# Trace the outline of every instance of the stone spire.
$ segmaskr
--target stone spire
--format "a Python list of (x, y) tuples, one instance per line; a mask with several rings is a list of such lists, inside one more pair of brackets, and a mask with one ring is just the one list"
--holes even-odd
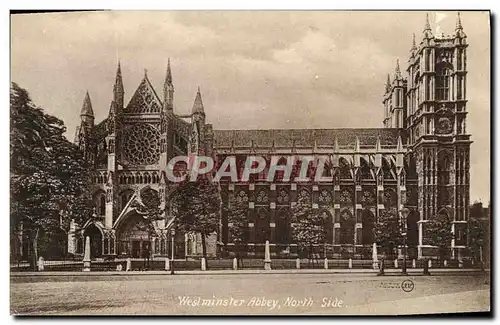
[(82, 107), (80, 116), (84, 116), (94, 118), (94, 114), (90, 98), (88, 91), (86, 93)]
[(168, 58), (167, 69), (166, 77), (165, 81), (165, 85), (170, 84), (172, 84), (172, 78), (170, 62), (170, 58)]
[(464, 33), (462, 24), (461, 19), (460, 12), (458, 12), (457, 17), (456, 23), (455, 36), (458, 38), (465, 38), (466, 36), (466, 34)]
[(417, 52), (416, 40), (415, 33), (413, 33), (412, 43), (412, 47), (411, 49), (412, 55), (416, 50)]
[(118, 65), (116, 73), (115, 83), (113, 88), (114, 100), (115, 103), (118, 107), (118, 109), (123, 109), (124, 101), (124, 90), (122, 78), (120, 61), (118, 61)]
[(429, 21), (429, 16), (430, 15), (426, 14), (426, 20), (425, 27), (423, 32), (424, 36), (424, 40), (425, 39), (433, 38), (433, 36)]
[(386, 93), (390, 92), (391, 86), (390, 74), (387, 74), (387, 79), (386, 83), (385, 88)]
[(174, 92), (174, 88), (173, 84), (172, 77), (170, 62), (170, 58), (168, 59), (166, 75), (164, 85), (164, 109), (172, 111), (173, 110)]
[(399, 60), (398, 58), (396, 62), (395, 75), (395, 80), (401, 80), (402, 78), (402, 76), (400, 68)]
[(200, 87), (198, 87), (198, 89), (195, 100), (193, 106), (192, 110), (192, 114), (205, 114), (204, 112), (204, 108), (201, 95)]
[(457, 15), (456, 26), (456, 30), (462, 30), (463, 28), (461, 22), (460, 12), (458, 12)]

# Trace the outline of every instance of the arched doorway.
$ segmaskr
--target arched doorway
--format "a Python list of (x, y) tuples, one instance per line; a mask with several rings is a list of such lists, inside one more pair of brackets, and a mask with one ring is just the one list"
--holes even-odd
[(90, 248), (91, 258), (95, 258), (103, 256), (102, 255), (102, 234), (99, 228), (94, 224), (91, 224), (85, 229), (84, 234), (84, 238), (89, 237), (90, 237)]
[(117, 238), (118, 254), (130, 256), (135, 258), (146, 257), (150, 256), (151, 250), (151, 244), (152, 238), (156, 236), (156, 233), (154, 228), (150, 221), (145, 219), (140, 215), (136, 213), (133, 213), (125, 218), (117, 232)]

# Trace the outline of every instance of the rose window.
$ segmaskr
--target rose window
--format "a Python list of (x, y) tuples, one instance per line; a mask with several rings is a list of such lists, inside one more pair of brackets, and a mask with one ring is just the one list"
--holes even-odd
[(159, 141), (160, 135), (158, 130), (154, 126), (147, 124), (136, 124), (126, 130), (124, 141), (124, 153), (129, 163), (136, 165), (150, 165), (158, 162), (160, 154), (160, 145)]

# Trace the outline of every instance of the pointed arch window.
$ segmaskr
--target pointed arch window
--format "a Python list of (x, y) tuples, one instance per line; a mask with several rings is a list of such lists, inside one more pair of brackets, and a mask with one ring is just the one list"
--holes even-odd
[(450, 86), (451, 70), (448, 65), (442, 64), (438, 66), (436, 72), (436, 99), (445, 101), (450, 99)]
[(96, 211), (95, 211), (97, 216), (105, 216), (106, 196), (104, 192), (99, 192), (95, 197), (95, 205)]
[(339, 160), (340, 178), (343, 179), (352, 179), (351, 171), (351, 167), (348, 161), (344, 158), (340, 158)]

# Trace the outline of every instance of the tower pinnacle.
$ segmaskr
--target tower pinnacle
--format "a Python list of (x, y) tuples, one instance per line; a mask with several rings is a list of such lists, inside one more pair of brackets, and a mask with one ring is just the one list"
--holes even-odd
[(461, 22), (460, 12), (459, 11), (457, 15), (456, 26), (456, 30), (463, 29)]
[(89, 117), (94, 118), (94, 114), (90, 98), (88, 91), (86, 93), (82, 107), (80, 116), (85, 116)]
[(400, 71), (399, 57), (396, 62), (395, 75), (395, 80), (401, 80), (402, 78), (401, 69)]
[(205, 114), (204, 111), (204, 106), (203, 106), (200, 88), (198, 85), (198, 88), (196, 96), (192, 110), (193, 115), (194, 114), (198, 113)]
[(168, 58), (167, 68), (165, 80), (164, 85), (164, 109), (167, 110), (173, 110), (174, 90), (174, 85), (173, 87), (171, 68), (170, 62), (170, 58)]
[(424, 31), (423, 30), (424, 35), (424, 39), (428, 39), (433, 37), (432, 31), (430, 25), (428, 12), (426, 15), (426, 21)]
[(390, 74), (387, 74), (387, 79), (385, 87), (386, 87), (386, 92), (387, 94), (390, 90), (391, 86)]
[(172, 78), (170, 62), (170, 58), (168, 58), (167, 71), (166, 75), (165, 84), (172, 84)]
[(412, 44), (412, 46), (411, 51), (413, 52), (417, 50), (415, 35), (415, 33), (413, 33)]
[(121, 71), (121, 66), (120, 61), (118, 61), (118, 65), (116, 73), (115, 84), (113, 88), (113, 92), (115, 104), (117, 105), (118, 109), (122, 109), (124, 104), (124, 90)]
[(457, 17), (456, 23), (455, 36), (458, 38), (466, 38), (466, 34), (464, 33), (462, 24), (461, 19), (460, 12), (458, 12)]

